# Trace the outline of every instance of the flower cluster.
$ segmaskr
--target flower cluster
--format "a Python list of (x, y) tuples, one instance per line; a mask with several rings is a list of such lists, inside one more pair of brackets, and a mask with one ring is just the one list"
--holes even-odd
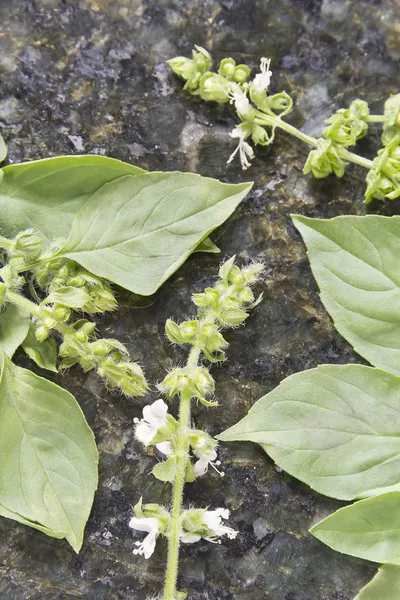
[(384, 115), (385, 119), (382, 137), (383, 148), (379, 151), (377, 157), (373, 160), (373, 165), (366, 178), (367, 183), (366, 198), (366, 202), (370, 202), (374, 198), (382, 200), (386, 197), (390, 199), (394, 199), (400, 197), (400, 93), (391, 97), (386, 101), (384, 109)]
[[(293, 110), (292, 98), (284, 91), (273, 94), (269, 92), (271, 81), (270, 59), (263, 57), (260, 63), (260, 71), (250, 80), (250, 69), (245, 65), (239, 65), (231, 58), (224, 58), (220, 63), (218, 72), (211, 72), (211, 57), (206, 50), (196, 46), (196, 50), (202, 57), (201, 65), (196, 66), (195, 53), (192, 60), (179, 57), (168, 61), (172, 70), (186, 80), (185, 89), (207, 101), (233, 104), (240, 122), (231, 131), (230, 136), (238, 142), (227, 162), (231, 163), (238, 155), (243, 169), (248, 169), (254, 156), (253, 145), (269, 146), (274, 141), (276, 128), (280, 128), (312, 147), (303, 169), (304, 174), (312, 173), (316, 178), (324, 178), (332, 174), (342, 177), (348, 163), (353, 162), (368, 169), (366, 203), (372, 199), (397, 198), (400, 194), (398, 149), (400, 132), (400, 93), (391, 97), (385, 103), (384, 115), (371, 115), (367, 101), (356, 99), (346, 108), (341, 108), (328, 118), (320, 139), (305, 134), (284, 121), (283, 117)], [(373, 162), (347, 150), (367, 134), (369, 123), (383, 123), (382, 143), (384, 147)]]
[[(197, 509), (191, 509), (183, 511), (180, 516), (180, 523), (181, 527), (180, 538), (181, 543), (194, 543), (202, 539), (215, 543), (220, 543), (219, 538), (223, 536), (233, 539), (237, 536), (237, 531), (225, 525), (223, 521), (229, 518), (230, 510), (219, 508), (215, 510)], [(141, 498), (139, 502), (133, 509), (134, 515), (128, 525), (134, 530), (148, 533), (142, 542), (137, 541), (133, 553), (137, 555), (143, 555), (147, 560), (153, 554), (158, 536), (163, 535), (168, 537), (171, 520), (170, 514), (165, 507), (155, 504), (149, 504), (143, 505)]]
[[(32, 230), (27, 230), (18, 234), (14, 239), (0, 238), (0, 247), (5, 250), (7, 262), (0, 271), (3, 282), (0, 287), (0, 303), (6, 301), (18, 304), (30, 312), (32, 328), (38, 344), (48, 343), (49, 337), (53, 332), (63, 339), (58, 352), (61, 358), (60, 369), (66, 369), (78, 363), (85, 371), (95, 369), (105, 382), (107, 387), (112, 390), (118, 389), (128, 396), (144, 395), (148, 387), (140, 366), (130, 360), (128, 350), (116, 339), (95, 339), (95, 323), (82, 319), (70, 323), (73, 310), (88, 313), (101, 313), (116, 309), (116, 301), (109, 283), (93, 275), (72, 261), (57, 255), (62, 245), (62, 240), (55, 240), (48, 249), (43, 250), (43, 241), (37, 233)], [(21, 288), (26, 282), (26, 278), (19, 273), (31, 272), (30, 287), (37, 304), (26, 299), (20, 293)], [(45, 289), (46, 297), (40, 301), (34, 283), (40, 288)], [(9, 292), (17, 292), (11, 296)]]
[(169, 543), (166, 580), (164, 599), (169, 600), (186, 597), (176, 590), (176, 581), (179, 547), (180, 543), (192, 543), (203, 539), (217, 543), (223, 535), (233, 540), (238, 533), (223, 523), (229, 516), (229, 511), (223, 508), (212, 510), (192, 508), (182, 511), (181, 498), (184, 484), (205, 475), (211, 466), (221, 477), (220, 464), (217, 454), (218, 442), (206, 432), (196, 428), (190, 422), (190, 402), (194, 399), (208, 407), (216, 406), (217, 402), (212, 399), (215, 388), (214, 381), (208, 369), (198, 363), (202, 354), (210, 363), (225, 360), (225, 350), (228, 345), (220, 329), (239, 326), (247, 319), (249, 309), (257, 304), (262, 298), (255, 298), (252, 288), (257, 282), (263, 269), (263, 264), (254, 264), (241, 268), (236, 265), (234, 256), (220, 267), (218, 280), (215, 285), (193, 295), (192, 299), (197, 308), (197, 318), (179, 323), (169, 319), (166, 324), (166, 335), (172, 343), (191, 346), (186, 366), (173, 369), (157, 387), (169, 399), (180, 398), (179, 421), (169, 414), (167, 405), (161, 398), (144, 408), (142, 419), (135, 418), (135, 437), (146, 447), (150, 445), (155, 447), (161, 459), (151, 472), (158, 480), (172, 482), (174, 489), (171, 513), (164, 507), (153, 504), (142, 506), (141, 501), (134, 509), (135, 516), (130, 520), (130, 527), (138, 531), (144, 531), (148, 534), (142, 542), (136, 542), (135, 554), (142, 554), (147, 558), (154, 552), (157, 536), (167, 536)]

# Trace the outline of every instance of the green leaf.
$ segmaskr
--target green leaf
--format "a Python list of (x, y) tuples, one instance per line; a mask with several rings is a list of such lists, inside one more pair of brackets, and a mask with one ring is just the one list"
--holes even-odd
[(360, 501), (341, 509), (315, 525), (310, 531), (315, 537), (335, 550), (347, 554), (375, 562), (400, 565), (400, 512), (399, 508), (400, 500), (400, 492), (396, 491), (380, 495)]
[(57, 347), (53, 338), (49, 337), (43, 342), (38, 341), (35, 335), (34, 328), (30, 327), (27, 335), (22, 344), (22, 346), (27, 355), (40, 367), (54, 372), (57, 372), (56, 362), (57, 364)]
[(217, 245), (214, 244), (210, 238), (206, 238), (198, 245), (194, 252), (218, 253), (220, 253), (220, 250)]
[(211, 232), (228, 218), (253, 184), (228, 185), (215, 180), (188, 173), (147, 173), (136, 177), (126, 176), (104, 186), (90, 198), (74, 219), (70, 236), (61, 254), (77, 262), (96, 275), (103, 277), (133, 292), (145, 295), (153, 294), (171, 274), (175, 272), (186, 259)]
[(54, 303), (63, 305), (63, 306), (75, 309), (82, 309), (86, 303), (90, 302), (90, 296), (83, 288), (79, 288), (70, 286), (66, 286), (56, 289), (58, 290), (53, 291), (47, 296), (43, 302), (43, 304), (47, 304)]
[(6, 308), (0, 312), (0, 354), (2, 350), (10, 359), (25, 339), (29, 329), (30, 323), (30, 318), (28, 314), (21, 309), (13, 305), (6, 305)]
[(68, 237), (74, 216), (82, 207), (90, 196), (105, 184), (122, 176), (129, 175), (133, 176), (144, 173), (142, 169), (115, 159), (94, 155), (84, 156), (64, 156), (7, 166), (3, 170), (4, 176), (0, 186), (0, 228), (5, 235), (12, 237), (24, 229), (33, 228), (50, 241), (58, 237)]
[(8, 151), (7, 148), (6, 144), (2, 136), (0, 134), (0, 163), (4, 161), (6, 159)]
[[(50, 241), (58, 237), (68, 237), (75, 214), (81, 209), (89, 197), (105, 184), (126, 175), (134, 176), (145, 173), (143, 169), (115, 159), (96, 155), (72, 155), (52, 158), (7, 166), (3, 170), (4, 176), (0, 186), (0, 229), (10, 238), (26, 228), (34, 228), (45, 238)], [(195, 251), (210, 252), (220, 252), (217, 247), (211, 240), (205, 239)], [(0, 138), (0, 163), (5, 157), (4, 152)]]
[(354, 600), (399, 600), (400, 580), (400, 568), (392, 565), (383, 565), (379, 570), (375, 577), (361, 590)]
[(303, 237), (307, 248), (312, 270), (321, 291), (321, 300), (334, 321), (336, 328), (352, 345), (356, 351), (374, 365), (400, 376), (400, 270), (398, 265), (400, 252), (400, 217), (367, 216), (363, 217), (351, 216), (336, 217), (330, 220), (312, 219), (293, 215), (293, 222)]
[(357, 365), (327, 365), (290, 376), (274, 390), (256, 402), (244, 419), (218, 436), (221, 441), (247, 440), (259, 443), (279, 466), (317, 491), (335, 498), (348, 500), (400, 489), (400, 378), (374, 368)]
[(81, 548), (85, 524), (90, 512), (97, 483), (97, 451), (93, 435), (75, 398), (69, 393), (53, 383), (13, 364), (2, 354), (2, 369), (0, 383), (0, 454), (2, 458), (0, 473), (0, 514), (36, 528), (55, 537), (65, 537), (77, 553)]

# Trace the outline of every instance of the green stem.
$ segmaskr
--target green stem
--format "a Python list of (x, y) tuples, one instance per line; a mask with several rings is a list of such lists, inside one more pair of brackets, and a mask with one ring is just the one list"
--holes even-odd
[[(189, 458), (189, 444), (188, 431), (190, 426), (191, 404), (191, 395), (187, 391), (182, 393), (180, 401), (177, 452), (176, 473), (173, 485), (171, 519), (168, 532), (168, 550), (166, 574), (164, 593), (164, 600), (176, 600), (176, 586), (178, 570), (180, 538), (182, 532), (181, 517), (183, 493), (186, 476), (187, 465)], [(187, 367), (192, 368), (196, 368), (200, 354), (200, 349), (193, 345), (187, 363)]]
[(3, 248), (7, 250), (12, 250), (13, 246), (13, 245), (12, 241), (8, 239), (1, 236), (0, 237), (0, 248)]
[[(48, 312), (33, 302), (17, 293), (10, 290), (7, 290), (5, 297), (6, 301), (22, 308), (28, 312), (34, 317), (44, 322), (49, 318), (54, 321), (53, 316)], [(55, 326), (53, 328), (63, 335), (74, 334), (75, 332), (74, 328), (67, 324), (57, 321)]]
[(378, 123), (385, 122), (386, 118), (384, 115), (370, 115), (365, 119), (367, 122), (374, 123)]
[[(283, 130), (311, 146), (317, 147), (317, 139), (303, 133), (293, 126), (287, 123), (278, 117), (272, 117), (265, 115), (260, 111), (255, 111), (259, 115), (263, 115), (253, 120), (260, 125), (265, 125), (273, 127), (277, 127)], [(340, 155), (343, 159), (363, 167), (369, 170), (372, 169), (373, 161), (367, 159), (338, 146), (338, 150)]]

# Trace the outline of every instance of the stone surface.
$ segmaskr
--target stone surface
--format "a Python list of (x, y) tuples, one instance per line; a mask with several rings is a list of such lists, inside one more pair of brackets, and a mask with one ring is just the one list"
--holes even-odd
[[(302, 144), (279, 133), (273, 148), (258, 151), (252, 169), (242, 174), (237, 164), (225, 165), (233, 144), (228, 135), (235, 121), (231, 108), (205, 104), (186, 95), (163, 61), (178, 54), (188, 55), (194, 43), (205, 45), (219, 59), (228, 54), (256, 67), (261, 56), (272, 57), (273, 90), (287, 89), (297, 104), (291, 121), (308, 132), (320, 132), (323, 120), (334, 110), (357, 96), (368, 100), (377, 112), (388, 94), (399, 91), (400, 9), (396, 0), (177, 0), (4, 0), (0, 4), (0, 128), (8, 143), (10, 161), (17, 162), (61, 154), (89, 152), (109, 155), (151, 170), (191, 170), (232, 182), (255, 180), (253, 191), (230, 219), (213, 237), (225, 258), (236, 252), (240, 260), (261, 259), (267, 264), (267, 280), (260, 286), (266, 296), (243, 328), (230, 333), (229, 361), (213, 370), (221, 406), (216, 409), (194, 408), (194, 420), (215, 434), (241, 418), (256, 399), (276, 386), (286, 376), (321, 363), (362, 362), (333, 327), (320, 302), (302, 244), (289, 219), (290, 212), (323, 217), (366, 212), (363, 201), (364, 171), (350, 166), (344, 178), (316, 181), (300, 172), (307, 153)], [(222, 480), (215, 472), (187, 487), (187, 500), (202, 506), (227, 506), (232, 512), (231, 524), (241, 532), (237, 539), (218, 546), (205, 542), (183, 548), (180, 587), (189, 590), (190, 600), (350, 600), (374, 572), (373, 566), (332, 551), (306, 533), (311, 525), (340, 505), (315, 493), (276, 468), (259, 447), (249, 444), (224, 444), (220, 453), (226, 475)], [(170, 488), (149, 476), (155, 459), (132, 440), (133, 420), (156, 393), (139, 402), (106, 393), (95, 375), (73, 370), (65, 377), (53, 377), (75, 394), (95, 432), (100, 452), (100, 483), (82, 551), (76, 556), (68, 545), (5, 519), (0, 519), (0, 600), (144, 600), (157, 594), (162, 587), (166, 545), (160, 543), (150, 562), (133, 556), (134, 534), (127, 526), (132, 506), (143, 493), (145, 500), (167, 502)], [(167, 344), (163, 332), (165, 319), (193, 314), (190, 294), (213, 282), (221, 256), (196, 254), (140, 309), (126, 292), (120, 293), (121, 310), (100, 321), (100, 331), (119, 338), (143, 364), (150, 382), (158, 382), (170, 365), (184, 360), (184, 354)], [(372, 157), (379, 141), (377, 128), (360, 149)], [(399, 202), (371, 207), (385, 215), (399, 212)], [(19, 354), (20, 364), (29, 363)]]

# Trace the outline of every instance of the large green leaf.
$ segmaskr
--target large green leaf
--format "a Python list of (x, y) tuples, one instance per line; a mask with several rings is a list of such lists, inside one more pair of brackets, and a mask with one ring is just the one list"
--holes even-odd
[(13, 236), (26, 228), (34, 228), (50, 241), (57, 237), (68, 237), (74, 216), (82, 207), (88, 198), (103, 185), (122, 176), (129, 175), (133, 176), (144, 173), (142, 169), (115, 159), (94, 155), (81, 156), (63, 156), (8, 166), (3, 169), (4, 176), (0, 186), (0, 228), (5, 236)]
[(247, 440), (259, 443), (278, 465), (319, 492), (336, 498), (349, 500), (378, 494), (387, 491), (400, 488), (400, 378), (380, 370), (359, 365), (327, 365), (290, 376), (274, 390), (256, 402), (246, 417), (220, 435), (219, 439), (224, 441)]
[(250, 189), (252, 184), (227, 185), (215, 180), (188, 173), (147, 173), (133, 177), (126, 176), (104, 186), (90, 198), (75, 217), (69, 238), (61, 253), (77, 262), (96, 275), (103, 277), (133, 292), (143, 295), (151, 295), (173, 273), (211, 232), (228, 218)]
[(65, 537), (77, 553), (80, 549), (86, 522), (90, 512), (97, 483), (97, 451), (93, 435), (75, 399), (70, 393), (51, 382), (13, 364), (2, 354), (0, 358), (2, 365), (0, 384), (0, 454), (1, 458), (0, 481), (0, 514), (31, 526), (57, 538)]
[(376, 562), (400, 565), (400, 491), (383, 494), (357, 502), (337, 511), (311, 528), (310, 532), (317, 538), (337, 551)]
[[(52, 158), (7, 166), (3, 170), (4, 177), (0, 185), (0, 229), (4, 235), (11, 237), (28, 228), (34, 228), (46, 239), (50, 241), (58, 237), (68, 237), (75, 214), (82, 208), (88, 198), (105, 184), (126, 175), (134, 176), (145, 173), (143, 169), (115, 159), (96, 155), (72, 155)], [(210, 240), (204, 240), (196, 250), (214, 253), (220, 251)], [(0, 138), (0, 160), (5, 158)]]
[(0, 354), (2, 350), (10, 359), (12, 357), (16, 350), (22, 343), (26, 337), (30, 326), (30, 315), (14, 305), (8, 305), (0, 313)]
[(375, 577), (361, 590), (354, 600), (399, 600), (400, 592), (400, 568), (392, 565), (383, 565), (379, 570)]
[(374, 365), (399, 375), (400, 371), (400, 217), (368, 216), (364, 217), (350, 216), (337, 217), (330, 220), (311, 219), (294, 215), (293, 221), (306, 243), (313, 273), (321, 290), (321, 300), (334, 321), (336, 328), (353, 346), (358, 353)]

